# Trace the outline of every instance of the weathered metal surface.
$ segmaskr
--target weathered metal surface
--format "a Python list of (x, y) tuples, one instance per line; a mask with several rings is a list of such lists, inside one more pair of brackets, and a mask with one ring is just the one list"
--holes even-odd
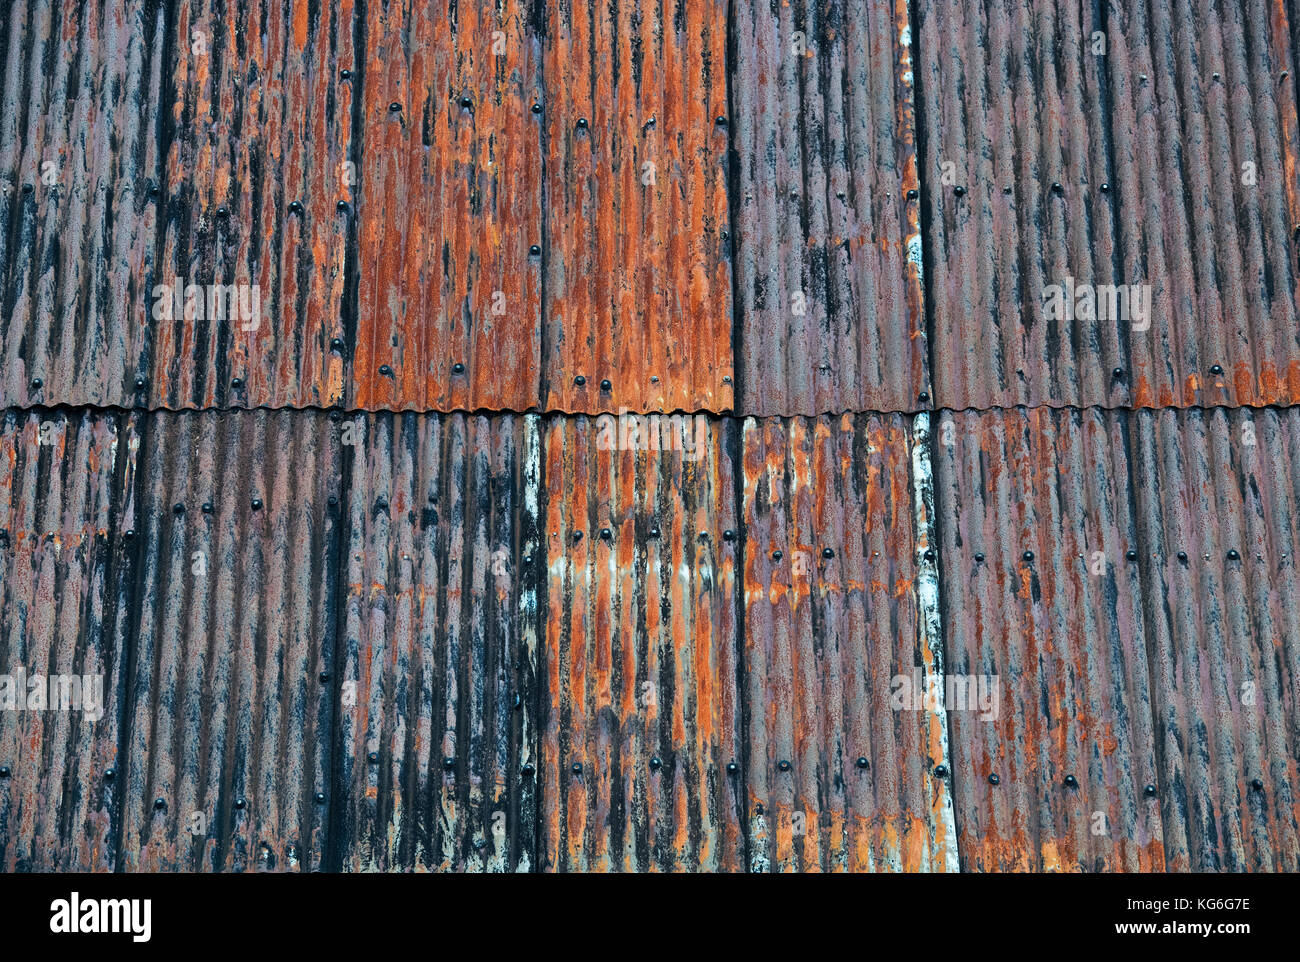
[(1183, 871), (1300, 871), (1300, 589), (1296, 560), (1300, 547), (1300, 408), (1140, 412), (1132, 419), (1132, 471), (1142, 573), (1147, 586), (1146, 612), (1166, 857), (1169, 869)]
[[(934, 327), (935, 393), (938, 404), (957, 408), (1023, 404), (1129, 406), (1292, 403), (1300, 396), (1300, 269), (1293, 229), (1299, 222), (1295, 86), (1282, 76), (1292, 58), (1285, 10), (1261, 1), (1084, 5), (1003, 0), (984, 8), (927, 0), (919, 5), (920, 48), (926, 53), (917, 78), (925, 145), (923, 173), (929, 222), (926, 244)], [(1140, 307), (1110, 299), (1113, 284), (1142, 291)]]
[(741, 412), (752, 415), (837, 413), (858, 410), (914, 410), (922, 393), (929, 393), (921, 287), (921, 250), (912, 75), (911, 31), (907, 4), (876, 0), (821, 4), (799, 1), (781, 5), (762, 3), (734, 5), (732, 89), (738, 169), (736, 212), (737, 327)]
[(546, 240), (542, 255), (546, 280), (542, 399), (544, 409), (574, 412), (621, 411), (727, 411), (733, 407), (731, 288), (727, 194), (727, 3), (717, 0), (662, 6), (619, 0), (601, 0), (593, 4), (546, 4), (545, 121)]
[(144, 3), (61, 3), (54, 0), (9, 0), (0, 14), (0, 285), (0, 405), (131, 403), (135, 373), (148, 373), (148, 329), (144, 324), (155, 234), (154, 201), (147, 195), (160, 167), (156, 133), (161, 105), (160, 54), (165, 21), (156, 4)]
[(1107, 61), (1113, 106), (1115, 203), (1122, 273), (1133, 279), (1144, 276), (1152, 284), (1158, 307), (1151, 330), (1128, 336), (1129, 399), (1140, 406), (1300, 404), (1300, 132), (1297, 128), (1297, 87), (1288, 74), (1296, 68), (1284, 0), (1191, 0), (1187, 2), (1111, 3), (1108, 21), (1110, 44)]
[[(352, 162), (352, 85), (339, 71), (354, 68), (354, 3), (350, 0), (289, 5), (273, 0), (186, 0), (174, 6), (176, 20), (165, 39), (169, 115), (163, 123), (166, 163), (161, 196), (149, 203), (161, 208), (161, 259), (150, 283), (148, 311), (128, 320), (151, 328), (153, 348), (151, 380), (135, 396), (153, 407), (296, 407), (332, 404), (343, 398), (344, 356), (331, 342), (344, 336), (344, 292), (348, 242), (356, 199)], [(239, 299), (236, 318), (227, 291), (213, 297), (212, 285), (236, 286)], [(191, 301), (184, 295), (189, 284), (202, 288)]]
[(344, 423), (354, 431), (350, 471), (344, 685), (356, 686), (353, 706), (344, 705), (340, 724), (343, 867), (353, 870), (527, 871), (536, 864), (536, 775), (524, 769), (536, 765), (538, 582), (542, 578), (537, 527), (540, 456), (537, 416), (379, 415)]
[(136, 626), (125, 745), (120, 866), (128, 870), (169, 871), (311, 870), (322, 867), (331, 773), (332, 708), (340, 696), (334, 659), (340, 509), (327, 503), (342, 487), (338, 426), (320, 412), (154, 413), (145, 434), (140, 502), (132, 514), (138, 569)]
[[(137, 444), (136, 421), (119, 415), (83, 412), (72, 414), (36, 410), (0, 416), (0, 676), (0, 766), (7, 770), (0, 778), (0, 871), (102, 871), (114, 868), (118, 784), (112, 773), (116, 763), (130, 592), (114, 561), (123, 550), (118, 527), (124, 519), (114, 493), (133, 482)], [(54, 699), (50, 698), (49, 680), (60, 675)]]
[(748, 710), (748, 844), (751, 871), (938, 870), (956, 866), (948, 788), (935, 768), (945, 764), (943, 712), (930, 709), (896, 710), (891, 698), (896, 676), (929, 678), (941, 669), (918, 618), (918, 564), (934, 565), (915, 529), (909, 420), (896, 414), (744, 421), (744, 481), (745, 565), (744, 670)]
[(546, 583), (540, 766), (542, 870), (739, 871), (744, 865), (742, 709), (738, 687), (736, 567), (739, 550), (735, 492), (736, 422), (701, 417), (687, 417), (687, 445), (671, 448), (673, 433), (656, 430), (666, 424), (618, 422), (613, 418), (553, 417), (544, 422), (544, 524)]
[(360, 245), (359, 311), (350, 401), (364, 409), (526, 409), (537, 406), (540, 374), (542, 258), (529, 250), (542, 242), (541, 127), (544, 115), (532, 111), (534, 102), (546, 108), (541, 82), (541, 41), (534, 22), (538, 14), (521, 0), (505, 0), (498, 4), (394, 0), (366, 5)]
[(1153, 691), (1147, 651), (1149, 615), (1144, 611), (1140, 564), (1126, 553), (1150, 551), (1136, 529), (1129, 465), (1129, 422), (1122, 412), (1037, 410), (943, 413), (937, 418), (935, 453), (948, 678), (988, 679), (998, 698), (995, 718), (970, 702), (948, 705), (959, 847), (964, 871), (1161, 871), (1166, 865), (1160, 800), (1144, 794), (1149, 783), (1168, 794), (1172, 787), (1161, 777), (1152, 717)]

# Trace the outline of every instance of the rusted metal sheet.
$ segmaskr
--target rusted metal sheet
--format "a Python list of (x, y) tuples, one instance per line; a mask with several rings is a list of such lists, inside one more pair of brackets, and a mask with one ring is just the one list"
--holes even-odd
[(338, 427), (321, 412), (154, 413), (145, 434), (140, 502), (132, 511), (139, 597), (128, 708), (120, 865), (128, 870), (189, 871), (309, 870), (322, 868), (330, 788), (332, 713), (340, 692), (334, 661), (339, 510), (335, 503), (343, 483)]
[(148, 373), (147, 287), (152, 271), (155, 219), (150, 190), (160, 166), (156, 132), (161, 109), (159, 63), (165, 20), (155, 3), (62, 3), (51, 0), (11, 0), (0, 17), (0, 277), (0, 406), (71, 403), (130, 404), (134, 376)]
[(341, 715), (342, 865), (351, 870), (528, 871), (536, 864), (537, 585), (542, 576), (537, 526), (540, 455), (537, 416), (379, 415), (344, 423), (354, 431), (350, 470), (344, 685), (355, 685), (355, 701)]
[(353, 81), (341, 72), (355, 69), (353, 0), (288, 5), (272, 0), (183, 0), (165, 38), (170, 114), (163, 123), (167, 160), (160, 197), (149, 201), (162, 209), (161, 258), (149, 290), (148, 313), (130, 319), (134, 325), (149, 325), (154, 349), (151, 378), (136, 395), (154, 407), (270, 406), (291, 408), (340, 402), (344, 391), (344, 288), (355, 191), (352, 145)]
[(913, 410), (929, 396), (923, 309), (910, 20), (907, 3), (873, 0), (820, 4), (798, 1), (784, 4), (734, 4), (734, 65), (731, 74), (737, 156), (737, 325), (742, 412), (754, 415), (818, 414), (860, 410)]
[(1286, 12), (1261, 0), (1093, 6), (1006, 0), (981, 8), (927, 0), (919, 5), (920, 46), (926, 54), (917, 80), (926, 147), (922, 165), (929, 223), (926, 241), (933, 319), (936, 401), (957, 408), (1023, 404), (1129, 406), (1292, 403), (1300, 396), (1300, 252), (1291, 233), (1299, 220), (1295, 86), (1281, 76), (1292, 60)]
[(1149, 613), (1144, 609), (1140, 557), (1152, 548), (1138, 534), (1130, 479), (1128, 414), (1039, 408), (1027, 411), (942, 413), (937, 420), (935, 454), (948, 677), (986, 685), (998, 702), (973, 703), (966, 686), (961, 704), (948, 703), (959, 845), (963, 871), (1160, 871), (1166, 867), (1161, 799), (1170, 799), (1174, 787), (1161, 777), (1152, 716), (1152, 675), (1148, 662)]
[(123, 553), (118, 528), (123, 518), (116, 494), (133, 483), (138, 436), (135, 419), (116, 414), (6, 411), (0, 419), (0, 677), (0, 871), (104, 871), (114, 869), (119, 783), (115, 777), (130, 603), (129, 582), (115, 561)]
[(737, 654), (738, 602), (734, 577), (739, 548), (735, 493), (736, 422), (694, 416), (676, 422), (554, 417), (544, 423), (545, 651), (540, 753), (542, 870), (560, 871), (734, 871), (743, 869), (743, 752)]
[(540, 375), (542, 263), (542, 216), (541, 124), (547, 107), (541, 85), (541, 40), (536, 30), (537, 13), (521, 0), (486, 3), (436, 3), (431, 0), (392, 0), (365, 5), (362, 195), (359, 253), (359, 309), (350, 401), (363, 409), (527, 409), (537, 406)]
[(918, 576), (935, 562), (928, 542), (916, 531), (909, 419), (893, 414), (744, 421), (744, 480), (745, 566), (744, 669), (748, 709), (748, 818), (751, 871), (938, 870), (955, 868), (952, 814), (941, 766), (946, 766), (943, 712), (917, 702), (900, 711), (892, 702), (896, 679), (928, 679), (942, 671), (935, 659), (938, 639), (924, 639), (918, 611)]
[(1300, 871), (1300, 777), (1300, 581), (1296, 570), (1300, 541), (1300, 408), (1138, 412), (1132, 431), (1133, 475), (1152, 674), (1152, 697), (1167, 864), (1178, 871)]
[(1111, 3), (1107, 25), (1111, 42), (1106, 60), (1113, 104), (1115, 202), (1122, 272), (1132, 279), (1146, 275), (1159, 306), (1151, 330), (1128, 336), (1131, 403), (1144, 406), (1300, 404), (1300, 154), (1294, 55), (1284, 0), (1191, 0), (1187, 2)]
[(727, 194), (727, 3), (715, 0), (664, 7), (620, 0), (601, 0), (593, 4), (546, 4), (545, 121), (546, 243), (542, 253), (546, 282), (542, 398), (544, 410), (576, 412), (618, 411), (727, 411), (733, 407), (731, 288)]

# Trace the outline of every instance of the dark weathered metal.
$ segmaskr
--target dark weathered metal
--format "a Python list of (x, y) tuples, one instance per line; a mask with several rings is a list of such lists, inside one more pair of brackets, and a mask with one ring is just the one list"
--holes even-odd
[(900, 710), (891, 703), (897, 677), (932, 677), (936, 667), (921, 631), (923, 616), (918, 614), (918, 554), (927, 548), (916, 535), (909, 419), (894, 414), (744, 421), (744, 662), (748, 701), (748, 814), (750, 871), (939, 870), (956, 867), (948, 789), (932, 770), (945, 763), (942, 712), (919, 705)]
[[(133, 482), (138, 424), (134, 418), (85, 412), (72, 414), (36, 410), (0, 416), (0, 674), (8, 677), (0, 687), (0, 766), (10, 771), (0, 782), (0, 871), (111, 870), (115, 864), (115, 836), (121, 781), (110, 774), (117, 764), (130, 595), (128, 578), (123, 577), (121, 525), (131, 523), (114, 496)], [(55, 699), (50, 700), (49, 676), (62, 675)]]
[(740, 548), (735, 499), (736, 423), (689, 416), (686, 446), (671, 447), (675, 436), (667, 420), (634, 425), (606, 416), (600, 419), (555, 417), (544, 421), (543, 555), (534, 560), (547, 571), (541, 728), (541, 869), (566, 871), (739, 870), (743, 868), (743, 750), (737, 671), (736, 566)]
[(736, 251), (740, 412), (751, 415), (836, 413), (858, 410), (916, 410), (921, 394), (929, 391), (921, 291), (921, 248), (912, 79), (911, 31), (907, 4), (878, 0), (820, 4), (798, 1), (787, 4), (733, 4), (734, 36), (731, 82), (738, 161)]
[(363, 4), (366, 36), (360, 202), (359, 309), (349, 402), (368, 410), (530, 409), (538, 405), (541, 360), (542, 256), (529, 251), (543, 244), (541, 132), (548, 106), (541, 81), (541, 44), (534, 13), (525, 2), (441, 4), (423, 0)]
[(134, 666), (124, 718), (127, 757), (121, 761), (122, 845), (119, 864), (127, 870), (172, 871), (312, 870), (322, 868), (332, 768), (330, 759), (333, 707), (341, 697), (334, 657), (339, 511), (327, 503), (342, 490), (340, 427), (320, 412), (156, 413), (149, 421), (140, 462), (144, 480), (140, 502), (132, 510), (138, 566), (138, 621), (131, 640)]
[(525, 774), (525, 766), (535, 766), (539, 613), (536, 592), (544, 573), (537, 528), (539, 452), (537, 416), (381, 415), (344, 421), (351, 438), (345, 650), (340, 684), (356, 693), (341, 715), (340, 753), (343, 867), (352, 870), (528, 871), (536, 865), (536, 776)]
[(595, 4), (546, 4), (545, 89), (546, 279), (543, 408), (561, 411), (724, 411), (732, 409), (733, 383), (729, 218), (727, 204), (727, 5), (721, 0), (701, 0), (672, 7), (618, 0), (604, 0)]

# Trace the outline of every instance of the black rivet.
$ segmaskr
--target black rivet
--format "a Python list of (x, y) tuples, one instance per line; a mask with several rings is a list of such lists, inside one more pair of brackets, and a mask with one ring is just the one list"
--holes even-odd
[(917, 189), (909, 189), (906, 194), (908, 199), (916, 199), (918, 195)]
[(585, 376), (581, 375), (577, 375), (574, 379), (574, 384), (579, 387), (584, 386), (586, 382)]
[(600, 383), (600, 389), (604, 392), (608, 392), (612, 389), (612, 385), (611, 381), (607, 379), (603, 379)]
[(583, 766), (581, 762), (574, 762), (571, 767), (571, 771), (573, 775), (578, 776), (582, 774), (583, 770)]
[(452, 365), (452, 373), (458, 375), (464, 373), (465, 369), (464, 363), (457, 362)]
[(331, 350), (337, 352), (342, 352), (344, 345), (343, 338), (335, 338), (331, 339), (330, 346)]
[(983, 563), (985, 559), (985, 555), (981, 552), (977, 552), (974, 556), (974, 560), (978, 563)]
[(1259, 778), (1252, 780), (1251, 784), (1251, 788), (1258, 792), (1262, 792), (1264, 788), (1264, 783)]
[(161, 810), (165, 809), (166, 805), (165, 799), (161, 797), (157, 797), (154, 801), (153, 806), (155, 810)]
[(649, 764), (652, 771), (658, 771), (662, 766), (662, 760), (656, 756), (651, 758)]
[(455, 769), (456, 765), (456, 761), (454, 757), (450, 756), (443, 757), (443, 768), (447, 771), (451, 771)]
[(384, 364), (379, 367), (378, 372), (381, 376), (392, 376), (392, 369), (390, 365)]
[(858, 757), (856, 761), (856, 766), (860, 769), (864, 770), (869, 769), (870, 765), (869, 760), (865, 757)]
[(723, 533), (723, 540), (727, 542), (733, 541), (735, 536), (734, 531), (730, 529), (726, 529)]
[(944, 765), (937, 765), (934, 770), (934, 776), (938, 778), (945, 778), (948, 774), (948, 768)]
[(33, 378), (31, 382), (31, 388), (33, 391), (37, 391), (41, 389), (43, 385), (43, 382), (41, 378)]
[(1188, 554), (1184, 551), (1180, 551), (1177, 553), (1177, 557), (1180, 562), (1186, 562), (1188, 559)]
[(1215, 72), (1212, 76), (1214, 81), (1219, 81), (1220, 77), (1219, 73)]
[(718, 115), (715, 121), (718, 126), (726, 126), (728, 122), (726, 116)]
[(1227, 553), (1227, 560), (1232, 561), (1236, 561), (1240, 559), (1239, 552), (1235, 549), (1230, 549)]
[(460, 106), (463, 108), (469, 108), (472, 106), (472, 102), (471, 97), (465, 96), (460, 99)]
[(576, 543), (583, 539), (584, 535), (582, 531), (575, 531), (573, 534), (573, 539)]
[(612, 535), (611, 529), (607, 528), (601, 528), (600, 536), (602, 539), (607, 541), (611, 539)]
[(1147, 784), (1144, 789), (1144, 794), (1148, 797), (1155, 797), (1157, 794), (1157, 787), (1153, 784)]
[(530, 246), (529, 252), (531, 256), (539, 256), (541, 252), (541, 247), (535, 244)]
[(534, 102), (531, 107), (532, 114), (540, 114), (543, 108), (540, 103)]
[(318, 676), (320, 683), (324, 684), (328, 683), (330, 676), (328, 671), (321, 671)]
[(778, 769), (782, 772), (787, 772), (792, 768), (791, 763), (787, 760), (782, 760), (778, 762)]
[(245, 799), (241, 797), (236, 799), (234, 803), (234, 808), (237, 810), (241, 810), (245, 809), (247, 804)]
[(392, 102), (389, 106), (389, 111), (395, 113), (401, 111), (402, 107), (400, 103), (396, 102)]
[(988, 777), (988, 783), (995, 786), (1000, 783), (1000, 776), (996, 773), (991, 773)]
[(524, 565), (531, 565), (533, 561), (533, 555), (524, 555), (522, 561)]
[(660, 529), (657, 527), (651, 527), (647, 533), (648, 537), (652, 539), (656, 539), (660, 537)]
[(576, 125), (578, 129), (586, 129), (588, 125), (587, 118), (579, 118)]
[(330, 495), (327, 499), (328, 505), (332, 507), (337, 506), (338, 502), (338, 498), (334, 495)]
[(259, 498), (253, 498), (251, 501), (251, 506), (253, 511), (259, 511), (263, 506), (263, 501)]
[(380, 756), (378, 752), (373, 751), (368, 754), (367, 758), (370, 764), (378, 764)]
[(345, 80), (349, 80), (351, 77), (351, 70), (345, 68), (340, 71), (340, 79)]
[(349, 203), (345, 200), (339, 200), (336, 204), (336, 209), (340, 212), (347, 212), (349, 209)]
[(223, 219), (228, 218), (229, 214), (228, 209), (224, 206), (219, 206), (216, 211), (216, 217)]
[(176, 515), (182, 515), (184, 512), (184, 505), (181, 503), (176, 503), (173, 507), (173, 513)]
[(739, 769), (738, 763), (731, 762), (726, 765), (726, 769), (727, 773), (733, 775), (738, 773)]
[(532, 777), (536, 771), (532, 764), (525, 764), (521, 770), (521, 774), (525, 777)]
[(1034, 561), (1034, 553), (1031, 551), (1025, 551), (1022, 555), (1022, 560), (1027, 563)]
[(116, 773), (115, 768), (109, 767), (104, 773), (104, 779), (107, 781), (112, 781), (116, 778)]
[(1216, 364), (1210, 367), (1210, 373), (1215, 376), (1221, 376), (1223, 373), (1223, 369), (1220, 365)]
[(241, 378), (236, 377), (232, 379), (231, 386), (233, 390), (240, 390), (243, 386), (243, 382)]
[(304, 212), (304, 207), (302, 203), (298, 201), (294, 201), (289, 204), (289, 212), (295, 214), (300, 214)]
[(1108, 183), (1103, 182), (1100, 186), (1099, 190), (1104, 193), (1108, 192), (1110, 188)]
[(1137, 560), (1138, 556), (1138, 552), (1133, 549), (1129, 549), (1126, 553), (1126, 559), (1131, 562)]
[(835, 553), (832, 549), (828, 547), (823, 549), (822, 554), (823, 559), (832, 559)]
[(1115, 367), (1112, 371), (1112, 377), (1117, 380), (1124, 378), (1124, 372), (1123, 368), (1119, 367)]
[(935, 556), (935, 553), (933, 549), (928, 549), (924, 552), (923, 556), (925, 560), (930, 561), (934, 560)]
[(954, 194), (959, 197), (963, 196), (966, 192), (966, 188), (959, 185), (954, 187)]
[(1065, 788), (1073, 789), (1077, 788), (1078, 784), (1076, 777), (1073, 774), (1065, 776), (1064, 781)]
[(317, 804), (324, 804), (326, 800), (326, 795), (322, 792), (317, 792), (315, 795), (315, 800)]
[(137, 391), (142, 391), (146, 386), (146, 379), (142, 376), (137, 376), (134, 380), (134, 386)]
[(1061, 183), (1057, 182), (1053, 182), (1051, 186), (1052, 191), (1058, 195), (1063, 192), (1063, 187)]
[(22, 188), (22, 192), (25, 194), (32, 194), (34, 191), (34, 185), (29, 183), (25, 183)]
[(151, 183), (148, 188), (147, 192), (149, 197), (156, 197), (160, 195), (161, 191), (157, 184)]
[(10, 777), (11, 772), (8, 766), (0, 766), (0, 778), (6, 778)]
[(920, 392), (918, 395), (918, 402), (922, 404), (927, 404), (930, 400), (930, 396), (928, 392)]
[(771, 557), (772, 561), (780, 561), (783, 557), (783, 552), (780, 550), (776, 550), (772, 552)]

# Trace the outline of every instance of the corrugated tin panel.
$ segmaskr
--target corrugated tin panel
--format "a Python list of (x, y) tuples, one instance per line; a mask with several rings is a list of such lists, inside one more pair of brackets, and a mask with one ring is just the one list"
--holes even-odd
[(1027, 411), (943, 413), (938, 419), (935, 452), (948, 678), (986, 679), (997, 696), (996, 713), (948, 699), (959, 843), (963, 870), (1161, 871), (1165, 866), (1160, 800), (1146, 795), (1147, 784), (1168, 793), (1170, 787), (1159, 776), (1139, 557), (1152, 547), (1137, 535), (1128, 461), (1128, 415), (1094, 409), (1082, 412), (1041, 408)]
[(726, 185), (728, 140), (726, 82), (727, 3), (713, 0), (662, 7), (625, 0), (603, 0), (590, 4), (548, 4), (546, 31), (546, 284), (543, 400), (546, 411), (726, 411), (733, 407), (731, 284)]
[[(1295, 86), (1280, 75), (1292, 60), (1286, 13), (1262, 1), (1114, 4), (1105, 9), (1001, 0), (987, 9), (924, 1), (919, 6), (921, 49), (927, 52), (918, 83), (926, 147), (924, 156), (933, 311), (936, 401), (951, 408), (1026, 404), (1125, 406), (1290, 403), (1300, 397), (1300, 267), (1292, 231), (1299, 222)], [(1119, 320), (1106, 287), (1148, 285), (1140, 308), (1119, 304)]]
[(355, 421), (350, 474), (345, 683), (356, 685), (355, 705), (344, 707), (340, 728), (344, 866), (349, 869), (528, 870), (536, 864), (536, 836), (537, 584), (542, 575), (537, 559), (538, 426), (536, 416), (383, 415)]
[(1300, 409), (1139, 412), (1133, 432), (1134, 483), (1143, 571), (1150, 587), (1146, 601), (1167, 859), (1171, 869), (1186, 871), (1300, 871), (1300, 600), (1297, 555), (1300, 550)]
[(732, 87), (738, 155), (737, 239), (739, 370), (743, 413), (756, 415), (837, 413), (849, 410), (914, 410), (922, 393), (929, 391), (921, 294), (921, 251), (908, 5), (880, 0), (853, 0), (845, 4), (796, 3), (735, 5)]
[(152, 3), (60, 3), (47, 0), (10, 0), (0, 21), (0, 67), (4, 92), (0, 97), (0, 406), (52, 403), (130, 404), (135, 373), (148, 374), (148, 330), (145, 326), (155, 233), (154, 201), (148, 193), (160, 170), (157, 139), (163, 18)]
[[(150, 296), (150, 316), (131, 317), (132, 324), (151, 324), (154, 347), (148, 402), (164, 407), (329, 405), (343, 398), (343, 355), (330, 342), (344, 336), (343, 290), (354, 195), (351, 146), (352, 86), (339, 72), (353, 67), (353, 0), (288, 5), (272, 0), (186, 0), (175, 6), (177, 19), (166, 41), (171, 116), (166, 120), (167, 154), (163, 197), (162, 258)], [(235, 318), (228, 290), (213, 297), (212, 285), (237, 286), (239, 314)], [(188, 284), (204, 287), (191, 302), (184, 295)]]
[(1128, 402), (1127, 381), (1111, 376), (1127, 355), (1115, 322), (1052, 320), (1045, 314), (1042, 290), (1071, 278), (1096, 285), (1125, 283), (1114, 257), (1112, 195), (1100, 192), (1108, 179), (1104, 60), (1091, 52), (1091, 36), (1106, 26), (1089, 6), (1030, 0), (997, 0), (985, 6), (921, 0), (917, 7), (922, 60), (917, 64), (919, 116), (924, 129), (922, 165), (928, 223), (925, 241), (932, 318), (935, 399), (938, 404), (956, 408), (1024, 404), (1122, 404)]
[(154, 414), (146, 431), (141, 498), (134, 524), (139, 566), (138, 607), (131, 691), (121, 862), (128, 870), (175, 871), (309, 870), (322, 867), (329, 787), (331, 715), (339, 690), (333, 664), (339, 510), (327, 502), (342, 489), (339, 430), (322, 412), (254, 412)]
[(915, 526), (910, 420), (898, 415), (845, 415), (835, 418), (744, 421), (745, 614), (744, 665), (748, 702), (748, 797), (750, 870), (806, 871), (937, 870), (956, 866), (948, 788), (937, 767), (946, 764), (942, 712), (917, 705), (917, 710), (896, 710), (890, 697), (897, 676), (930, 678), (941, 670), (917, 612), (919, 567), (934, 568)]
[[(114, 868), (119, 717), (124, 674), (125, 630), (130, 610), (129, 588), (112, 561), (123, 551), (117, 528), (123, 517), (116, 495), (133, 483), (137, 439), (135, 421), (103, 413), (5, 412), (0, 421), (0, 675), (8, 676), (0, 684), (0, 786), (0, 871), (100, 871)], [(49, 698), (52, 675), (60, 675), (54, 699)]]
[(532, 105), (547, 107), (541, 94), (541, 49), (533, 11), (519, 0), (491, 4), (393, 0), (364, 7), (366, 45), (360, 245), (360, 292), (351, 401), (361, 408), (420, 409), (480, 408), (522, 410), (537, 406), (540, 374), (542, 258), (529, 250), (542, 244), (541, 122)]
[(1111, 45), (1107, 60), (1114, 107), (1115, 200), (1124, 276), (1149, 279), (1160, 309), (1150, 331), (1130, 334), (1131, 400), (1141, 406), (1300, 404), (1300, 133), (1297, 129), (1297, 86), (1287, 74), (1295, 66), (1285, 7), (1279, 0), (1188, 0), (1176, 3), (1112, 3), (1108, 23)]
[(671, 422), (620, 422), (613, 418), (550, 418), (544, 424), (544, 529), (547, 571), (543, 709), (541, 719), (542, 869), (600, 871), (742, 870), (744, 862), (742, 817), (743, 763), (737, 655), (735, 448), (736, 422), (709, 420), (700, 415), (676, 422), (688, 428), (674, 434)]

